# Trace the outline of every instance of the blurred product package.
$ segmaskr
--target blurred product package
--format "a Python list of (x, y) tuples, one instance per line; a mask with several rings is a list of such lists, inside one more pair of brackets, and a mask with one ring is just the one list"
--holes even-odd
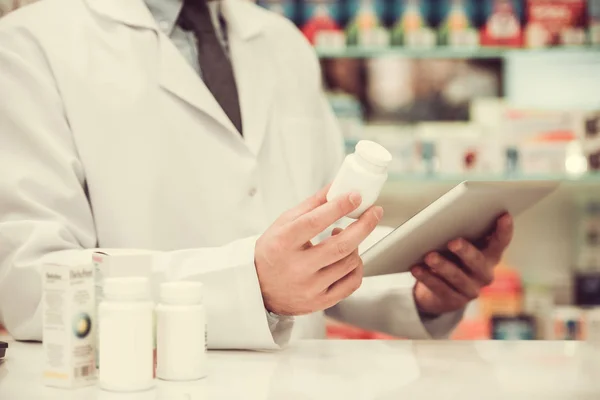
[(342, 23), (343, 17), (343, 3), (335, 0), (312, 0), (302, 2), (300, 11), (299, 25), (303, 33), (314, 46), (322, 48), (331, 48), (336, 49), (345, 47), (346, 41)]
[(580, 306), (596, 306), (600, 305), (600, 201), (593, 197), (588, 197), (583, 200), (578, 208), (578, 220), (576, 232), (575, 255), (576, 253), (573, 288), (575, 303)]
[(327, 98), (336, 116), (343, 135), (346, 142), (350, 148), (350, 152), (354, 152), (354, 145), (360, 140), (365, 138), (364, 127), (364, 119), (362, 106), (359, 100), (352, 96), (341, 92), (335, 93), (328, 93)]
[[(484, 98), (472, 100), (469, 111), (471, 122), (424, 122), (417, 124), (404, 124), (383, 119), (365, 122), (361, 105), (357, 98), (347, 95), (337, 94), (331, 97), (331, 102), (340, 122), (349, 150), (361, 139), (375, 140), (395, 152), (394, 163), (390, 168), (394, 173), (412, 173), (430, 175), (472, 175), (507, 176), (516, 175), (537, 176), (560, 175), (577, 176), (600, 167), (600, 112), (581, 110), (555, 110), (513, 107), (503, 99)], [(416, 152), (417, 158), (405, 157), (408, 152)]]
[(527, 0), (526, 46), (532, 48), (540, 47), (584, 45), (586, 42), (586, 29), (587, 25), (586, 14), (586, 0)]
[(581, 142), (582, 137), (581, 118), (582, 113), (578, 110), (551, 110), (529, 109), (506, 107), (503, 111), (502, 123), (500, 129), (507, 145), (516, 149), (518, 153), (518, 168), (520, 173), (533, 175), (540, 174), (564, 174), (577, 175), (587, 171), (587, 163), (583, 154)]
[(583, 148), (587, 159), (588, 169), (592, 171), (596, 171), (600, 170), (600, 111), (588, 111), (583, 114), (581, 125), (584, 132), (584, 139)]
[(585, 338), (584, 325), (584, 313), (582, 309), (574, 306), (561, 306), (555, 308), (554, 315), (554, 340), (581, 340)]
[(574, 277), (574, 296), (576, 304), (582, 306), (600, 306), (600, 272), (596, 271), (597, 272), (577, 272)]
[[(479, 126), (472, 123), (453, 122), (449, 123), (423, 123), (419, 125), (419, 140), (424, 146), (425, 153), (427, 153), (427, 142), (432, 146), (435, 169), (435, 173), (445, 175), (484, 174), (497, 175), (504, 173), (505, 161), (505, 149), (500, 138), (493, 135), (483, 135)], [(428, 162), (427, 157), (432, 155), (424, 154), (424, 162)]]
[(475, 47), (479, 46), (479, 31), (477, 27), (477, 12), (479, 0), (439, 0), (438, 8), (440, 24), (438, 30), (440, 38), (440, 44), (459, 47)]
[(481, 317), (485, 320), (490, 320), (494, 316), (519, 316), (523, 311), (523, 286), (521, 276), (516, 269), (501, 261), (494, 271), (495, 278), (492, 284), (482, 289), (480, 299), (479, 297), (480, 313)]
[[(525, 174), (531, 175), (556, 174), (560, 175), (569, 174), (574, 171), (570, 169), (572, 156), (579, 160), (578, 142), (570, 141), (526, 141), (518, 146), (519, 162), (520, 171)], [(581, 168), (585, 168), (584, 164)]]
[(522, 47), (524, 38), (524, 15), (523, 2), (519, 0), (481, 0), (483, 23), (481, 29), (481, 45), (495, 47)]
[(430, 48), (436, 46), (437, 40), (433, 19), (433, 2), (430, 0), (389, 0), (390, 14), (392, 20), (391, 43), (396, 46), (404, 46), (412, 48)]
[(548, 340), (553, 338), (553, 316), (555, 304), (554, 303), (554, 294), (552, 285), (537, 284), (525, 283), (525, 289), (524, 310), (527, 314), (532, 316), (535, 322), (535, 338), (541, 340)]
[(576, 242), (578, 259), (576, 263), (577, 272), (600, 272), (600, 201), (593, 199), (585, 200), (579, 211), (576, 236), (577, 240)]
[(365, 137), (378, 143), (385, 147), (392, 155), (392, 161), (387, 169), (391, 175), (403, 175), (414, 174), (423, 172), (420, 168), (421, 160), (418, 143), (415, 133), (417, 127), (410, 125), (400, 125), (396, 124), (386, 125), (368, 125), (365, 129)]
[(596, 346), (600, 345), (600, 308), (596, 307), (586, 311), (586, 340), (590, 343)]
[(600, 45), (600, 0), (588, 0), (588, 22), (589, 38), (590, 44), (595, 45)]
[(257, 0), (257, 4), (262, 7), (276, 13), (281, 15), (287, 18), (294, 23), (298, 25), (300, 23), (299, 18), (299, 3), (295, 0)]
[(521, 314), (516, 316), (502, 316), (504, 315), (493, 316), (491, 320), (491, 340), (532, 340), (536, 339), (536, 324), (535, 320), (531, 315)]
[(385, 26), (387, 3), (385, 0), (346, 0), (348, 16), (348, 23), (346, 27), (346, 35), (348, 45), (366, 47), (386, 47), (390, 45), (390, 35), (389, 31)]

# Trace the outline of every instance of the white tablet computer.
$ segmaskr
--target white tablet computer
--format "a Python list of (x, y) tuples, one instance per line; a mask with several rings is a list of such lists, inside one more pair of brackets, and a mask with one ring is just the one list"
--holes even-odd
[(498, 217), (508, 211), (515, 217), (554, 191), (560, 184), (556, 181), (503, 181), (497, 182), (465, 181), (455, 187), (435, 201), (367, 250), (361, 254), (364, 264), (364, 276), (374, 276), (409, 271), (412, 267), (421, 262), (428, 253), (435, 250), (447, 251), (447, 243), (456, 238), (464, 238), (468, 240), (477, 240), (491, 232)]

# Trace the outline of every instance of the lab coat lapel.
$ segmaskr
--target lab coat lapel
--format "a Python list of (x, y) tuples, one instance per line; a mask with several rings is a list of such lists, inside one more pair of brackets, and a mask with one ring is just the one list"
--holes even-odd
[(153, 30), (159, 37), (159, 83), (161, 87), (189, 104), (205, 113), (239, 138), (239, 134), (212, 94), (193, 69), (187, 62), (169, 38), (160, 32), (153, 17), (143, 0), (85, 0), (92, 11), (105, 18), (133, 27)]
[(187, 62), (169, 38), (160, 33), (160, 66), (159, 79), (161, 87), (205, 113), (239, 138), (239, 133), (229, 118), (218, 103), (210, 91), (194, 70)]
[(253, 154), (258, 155), (266, 134), (270, 117), (272, 113), (272, 104), (277, 73), (273, 65), (267, 62), (271, 57), (267, 54), (270, 50), (267, 40), (259, 35), (261, 27), (260, 23), (262, 15), (251, 5), (238, 0), (224, 0), (222, 11), (229, 25), (230, 53), (236, 78), (243, 120), (244, 135), (247, 147)]

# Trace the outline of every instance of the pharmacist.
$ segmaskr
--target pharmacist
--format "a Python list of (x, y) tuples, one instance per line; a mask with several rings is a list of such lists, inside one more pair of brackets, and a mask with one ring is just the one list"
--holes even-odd
[(167, 0), (43, 0), (0, 19), (0, 320), (17, 340), (40, 340), (42, 331), (40, 266), (46, 263), (89, 263), (97, 248), (159, 249), (153, 261), (153, 282), (186, 279), (204, 282), (211, 348), (277, 348), (296, 338), (323, 338), (325, 314), (366, 328), (410, 338), (445, 338), (458, 323), (465, 305), (492, 279), (493, 267), (510, 241), (513, 226), (509, 216), (502, 217), (482, 252), (467, 242), (452, 242), (451, 248), (463, 262), (458, 266), (432, 253), (427, 264), (413, 269), (415, 278), (362, 280), (362, 263), (356, 249), (378, 224), (383, 210), (374, 206), (355, 223), (314, 245), (309, 241), (359, 204), (361, 199), (349, 194), (326, 204), (324, 187), (333, 179), (343, 158), (342, 138), (321, 90), (319, 65), (311, 47), (289, 22), (244, 0), (214, 2)]

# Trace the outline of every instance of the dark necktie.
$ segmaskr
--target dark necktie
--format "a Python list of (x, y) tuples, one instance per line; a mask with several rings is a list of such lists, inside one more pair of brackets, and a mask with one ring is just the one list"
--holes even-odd
[[(234, 75), (232, 65), (223, 48), (216, 33), (209, 8), (205, 0), (185, 0), (177, 23), (183, 30), (192, 32), (196, 35), (199, 63), (201, 72), (204, 82), (238, 131), (243, 135), (241, 113), (238, 92)], [(223, 26), (225, 21), (220, 19)]]

